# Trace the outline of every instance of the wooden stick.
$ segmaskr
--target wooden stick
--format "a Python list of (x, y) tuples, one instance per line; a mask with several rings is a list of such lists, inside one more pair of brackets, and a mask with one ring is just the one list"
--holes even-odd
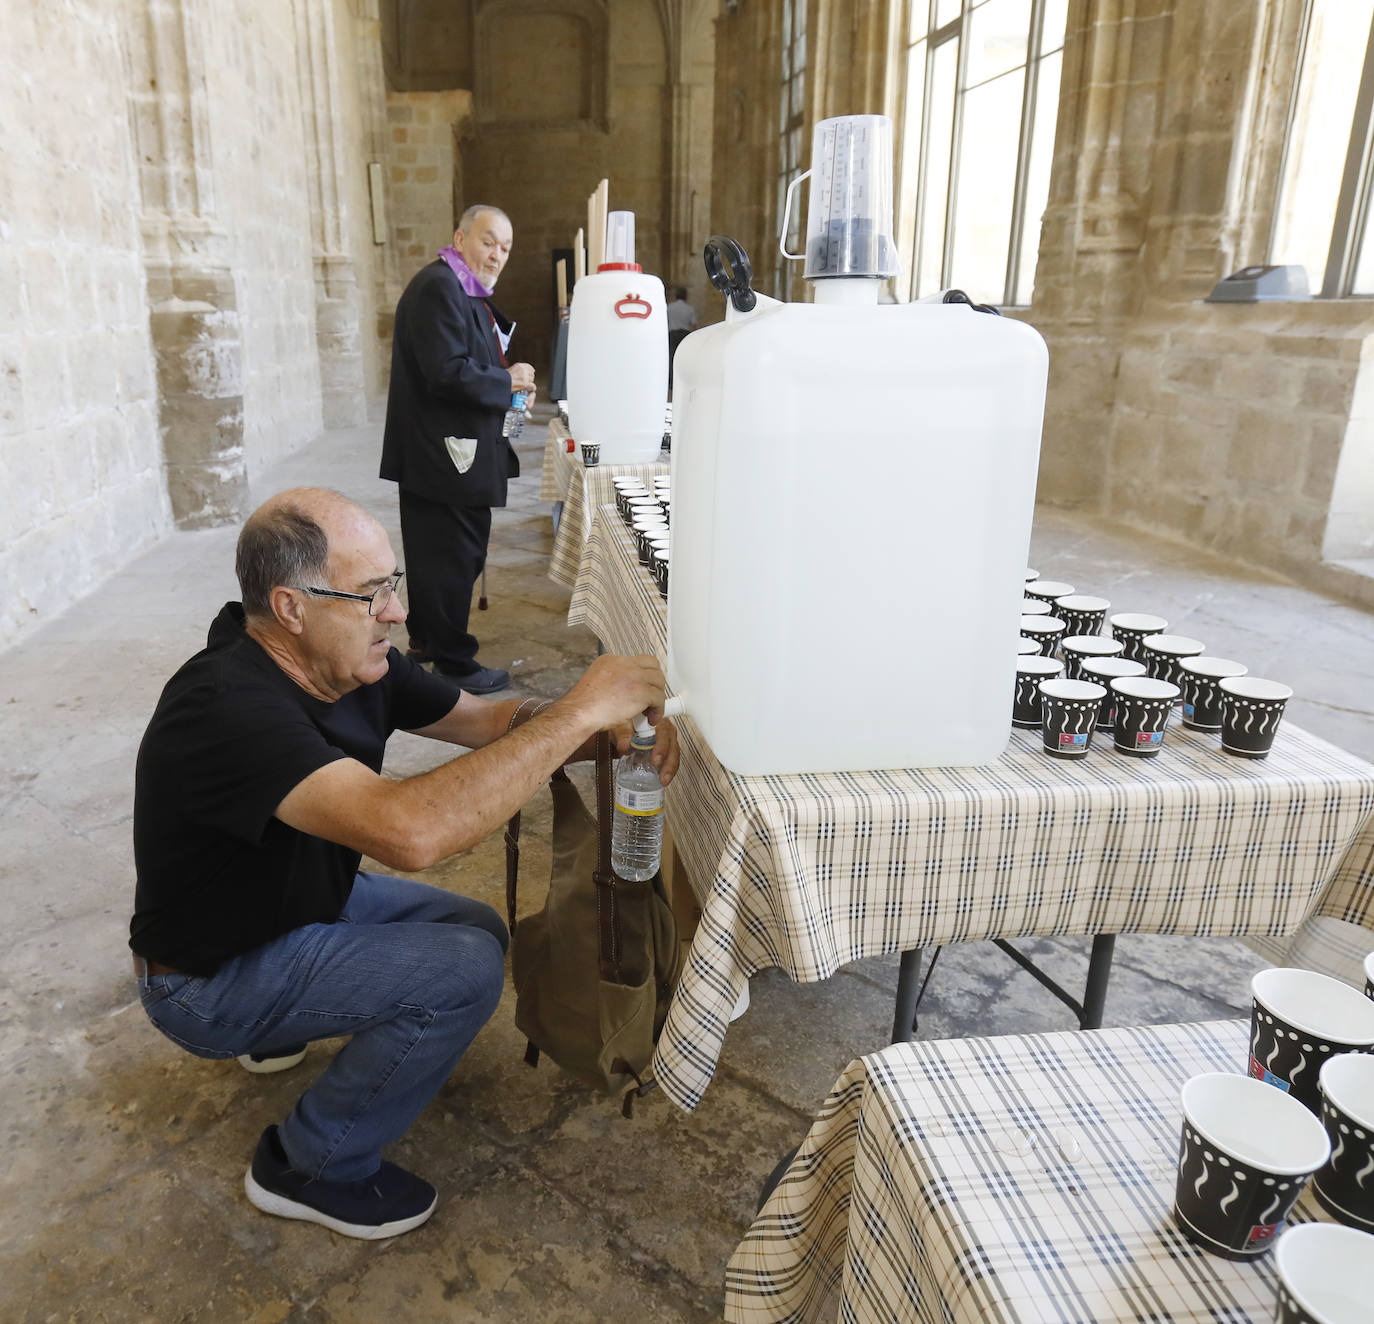
[(577, 228), (574, 243), (574, 285), (586, 275), (586, 253), (583, 228)]
[(596, 191), (598, 212), (597, 219), (597, 263), (598, 267), (605, 262), (606, 242), (606, 232), (608, 221), (608, 179), (603, 178), (599, 183)]
[(566, 259), (560, 259), (556, 265), (557, 306), (560, 310), (567, 306)]

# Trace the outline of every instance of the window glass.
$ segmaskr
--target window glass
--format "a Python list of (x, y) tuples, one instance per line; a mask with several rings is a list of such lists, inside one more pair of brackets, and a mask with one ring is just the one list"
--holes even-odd
[(969, 30), (969, 52), (965, 86), (969, 88), (1024, 65), (1027, 60), (1031, 13), (1031, 0), (987, 0), (971, 14)]
[(897, 240), (903, 266), (902, 286), (913, 292), (916, 284), (916, 263), (915, 244), (922, 128), (923, 124), (922, 111), (925, 75), (926, 43), (922, 40), (909, 48), (907, 58), (903, 136), (899, 148), (900, 179), (897, 200)]
[[(935, 9), (935, 27), (939, 29), (959, 16), (961, 7), (961, 0), (936, 0)], [(913, 0), (914, 3), (919, 3), (919, 0)]]
[(1000, 303), (1004, 301), (1016, 173), (1024, 77), (1012, 73), (972, 89), (965, 94), (958, 167), (955, 219), (949, 281), (979, 302)]
[(1042, 56), (1062, 47), (1064, 40), (1068, 0), (1045, 0), (1042, 32), (1040, 49)]
[(1315, 0), (1294, 107), (1275, 223), (1271, 257), (1275, 263), (1299, 263), (1305, 267), (1314, 294), (1322, 287), (1357, 98), (1374, 9), (1374, 0)]
[(933, 52), (931, 78), (931, 110), (928, 133), (927, 168), (920, 228), (916, 298), (942, 288), (943, 257), (947, 195), (949, 186), (955, 86), (957, 77), (958, 41), (953, 39), (938, 47)]
[(1032, 142), (1025, 187), (1024, 217), (1014, 302), (1023, 306), (1031, 303), (1043, 215), (1047, 203), (1056, 126), (1062, 61), (1062, 49), (1040, 59)]

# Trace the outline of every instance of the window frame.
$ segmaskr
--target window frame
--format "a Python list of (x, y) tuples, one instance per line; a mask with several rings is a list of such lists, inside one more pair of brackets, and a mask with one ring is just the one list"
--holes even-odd
[[(1313, 297), (1329, 299), (1374, 297), (1374, 291), (1354, 292), (1353, 286), (1364, 244), (1369, 234), (1371, 203), (1374, 198), (1374, 21), (1371, 21), (1333, 224), (1321, 286)], [(1281, 255), (1274, 253), (1281, 211), (1282, 191), (1287, 168), (1307, 52), (1310, 27), (1316, 0), (1305, 0), (1300, 21), (1300, 35), (1278, 169), (1274, 204), (1266, 250), (1271, 262)]]
[[(982, 0), (961, 0), (960, 14), (934, 29), (937, 0), (908, 0), (907, 24), (901, 44), (903, 59), (900, 141), (906, 142), (910, 80), (906, 74), (912, 49), (924, 40), (925, 69), (921, 91), (921, 128), (916, 162), (901, 160), (900, 172), (916, 169), (915, 214), (911, 219), (912, 242), (904, 281), (907, 299), (921, 298), (915, 287), (921, 267), (929, 169), (935, 52), (955, 38), (959, 42), (953, 106), (940, 271), (941, 288), (948, 288), (953, 275), (951, 268), (956, 225), (965, 96), (971, 89), (966, 86), (973, 12)], [(1026, 59), (1021, 69), (1023, 82), (1006, 265), (999, 306), (1016, 307), (1016, 289), (1020, 281), (1026, 223), (1027, 195), (1042, 60), (1044, 24), (1047, 0), (1031, 0)], [(913, 17), (918, 18), (922, 6), (926, 7), (925, 32), (920, 36), (913, 35)], [(996, 77), (1015, 76), (1016, 66)], [(896, 192), (901, 198), (903, 190), (899, 179)], [(1056, 49), (1063, 51), (1068, 33)]]

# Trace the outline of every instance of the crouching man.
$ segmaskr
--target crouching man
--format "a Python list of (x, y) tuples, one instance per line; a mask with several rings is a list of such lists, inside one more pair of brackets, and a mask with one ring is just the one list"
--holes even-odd
[[(295, 1065), (310, 1040), (346, 1036), (347, 1042), (280, 1124), (265, 1129), (244, 1181), (249, 1200), (260, 1209), (370, 1240), (407, 1232), (429, 1218), (438, 1197), (430, 1184), (382, 1159), (382, 1148), (402, 1135), (439, 1090), (500, 1000), (508, 935), (497, 911), (480, 902), (415, 882), (358, 870), (362, 853), (400, 870), (415, 871), (470, 848), (503, 825), (564, 761), (590, 755), (599, 730), (627, 733), (636, 714), (661, 715), (664, 679), (654, 658), (600, 656), (567, 693), (512, 729), (520, 703), (478, 700), (400, 654), (387, 636), (406, 616), (396, 591), (401, 575), (386, 533), (362, 508), (336, 493), (307, 487), (273, 496), (248, 519), (239, 538), (236, 567), (243, 602), (226, 604), (210, 627), (207, 644), (168, 681), (143, 739), (137, 763), (134, 827), (137, 885), (130, 940), (143, 1007), (160, 1032), (194, 1055), (239, 1059), (256, 1071)], [(386, 740), (399, 728), (471, 750), (424, 775), (394, 781), (380, 776)], [(665, 785), (678, 767), (676, 735), (664, 720), (656, 753)]]

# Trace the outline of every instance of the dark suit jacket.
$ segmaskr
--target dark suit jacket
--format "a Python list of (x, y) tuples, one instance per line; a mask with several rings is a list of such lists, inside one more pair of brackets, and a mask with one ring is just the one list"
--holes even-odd
[[(520, 472), (513, 449), (501, 436), (502, 423), (511, 398), (509, 375), (501, 365), (499, 346), (484, 302), (470, 297), (441, 258), (422, 269), (407, 286), (396, 309), (391, 373), (380, 474), (413, 495), (459, 507), (505, 506), (507, 480)], [(476, 456), (466, 473), (459, 473), (444, 439), (477, 439)], [(504, 329), (506, 321), (493, 310)]]

